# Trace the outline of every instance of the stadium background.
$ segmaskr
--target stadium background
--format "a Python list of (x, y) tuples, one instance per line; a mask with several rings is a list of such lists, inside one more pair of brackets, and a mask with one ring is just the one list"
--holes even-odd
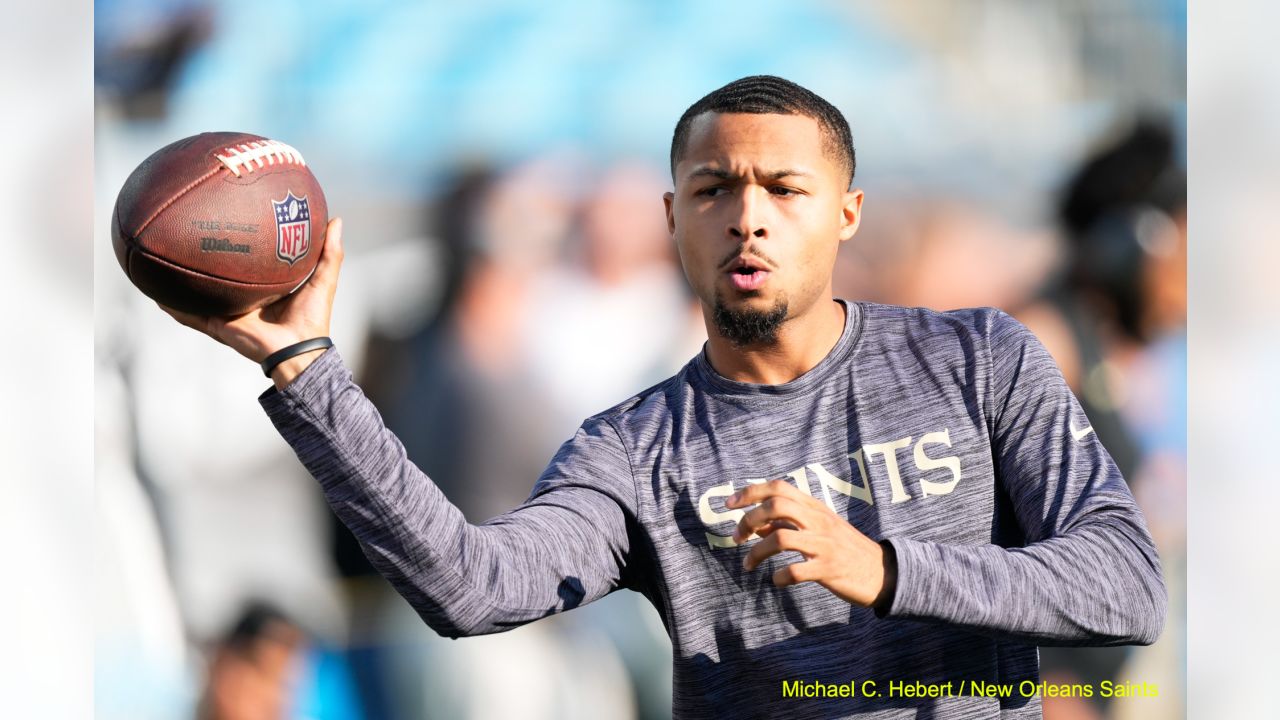
[[(241, 704), (285, 702), (290, 717), (535, 717), (664, 716), (669, 698), (669, 650), (655, 614), (629, 593), (501, 636), (452, 642), (436, 638), (365, 564), (253, 400), (266, 384), (252, 364), (173, 323), (128, 286), (108, 249), (107, 224), (115, 192), (140, 159), (172, 139), (210, 129), (247, 130), (286, 140), (303, 151), (347, 229), (348, 260), (338, 298), (333, 334), (359, 378), (416, 459), (476, 521), (519, 503), (552, 452), (583, 417), (670, 373), (697, 351), (702, 331), (663, 231), (659, 201), (672, 125), (686, 105), (734, 77), (767, 71), (798, 81), (832, 101), (849, 116), (860, 158), (857, 185), (868, 192), (863, 229), (842, 253), (836, 288), (845, 297), (943, 308), (990, 304), (1035, 318), (1036, 298), (1063, 280), (1080, 245), (1055, 216), (1061, 191), (1083, 160), (1145, 117), (1172, 129), (1175, 165), (1185, 164), (1185, 5), (1165, 2), (797, 3), (787, 7), (734, 3), (485, 3), (461, 4), (98, 2), (95, 13), (95, 158), (96, 702), (100, 718), (189, 717), (203, 698), (223, 693)], [(1182, 714), (1185, 608), (1185, 303), (1178, 316), (1178, 254), (1163, 266), (1159, 329), (1137, 342), (1105, 344), (1099, 375), (1134, 451), (1130, 479), (1161, 546), (1172, 602), (1166, 632), (1157, 645), (1119, 655), (1117, 677), (1160, 684), (1162, 697), (1115, 702), (1108, 708), (1046, 705), (1046, 716), (1172, 717)], [(283, 648), (280, 668), (236, 668), (230, 635)], [(1110, 667), (1118, 658), (1063, 660), (1065, 669)], [(1134, 267), (1124, 281), (1147, 288), (1149, 271)]]

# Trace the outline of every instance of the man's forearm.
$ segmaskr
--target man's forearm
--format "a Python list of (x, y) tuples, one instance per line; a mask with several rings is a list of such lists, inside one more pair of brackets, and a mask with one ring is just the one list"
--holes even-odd
[[(590, 488), (563, 487), (487, 524), (472, 526), (431, 480), (408, 460), (404, 450), (332, 350), (314, 362), (282, 392), (270, 390), (260, 399), (270, 418), (317, 481), (338, 518), (351, 529), (374, 565), (438, 633), (453, 637), (505, 630), (605, 594), (617, 578), (618, 536), (626, 537), (625, 529), (616, 529), (622, 514), (611, 501)], [(593, 526), (580, 522), (583, 516), (597, 522)]]
[[(347, 372), (335, 350), (326, 355), (310, 354), (288, 361), (272, 375), (277, 388), (288, 387), (288, 392), (268, 391), (261, 400), (270, 418), (320, 485), (335, 514), (353, 532), (373, 565), (414, 607), (437, 633), (455, 637), (469, 633), (488, 612), (487, 604), (460, 579), (458, 570), (441, 561), (441, 553), (460, 540), (468, 523), (425, 476), (415, 476), (400, 444), (383, 426), (381, 419), (355, 384), (341, 381)], [(302, 369), (318, 374), (303, 376)]]
[(1097, 645), (1152, 644), (1162, 629), (1168, 599), (1155, 546), (1131, 491), (1095, 433), (1078, 434), (1075, 428), (1090, 426), (1086, 416), (1045, 348), (1024, 326), (1001, 312), (989, 317), (992, 385), (985, 407), (990, 429), (995, 473), (993, 491), (1006, 497), (1023, 539), (1019, 547), (948, 545), (893, 539), (899, 560), (899, 587), (890, 615), (938, 619), (1015, 640), (1042, 645)]
[(1150, 644), (1157, 638), (1164, 624), (1167, 596), (1155, 548), (1135, 511), (1116, 510), (1101, 513), (1071, 532), (1021, 548), (1003, 548), (995, 545), (957, 546), (892, 537), (898, 564), (898, 585), (891, 606), (880, 614), (890, 617), (948, 622), (1001, 638), (1039, 645), (1099, 645)]

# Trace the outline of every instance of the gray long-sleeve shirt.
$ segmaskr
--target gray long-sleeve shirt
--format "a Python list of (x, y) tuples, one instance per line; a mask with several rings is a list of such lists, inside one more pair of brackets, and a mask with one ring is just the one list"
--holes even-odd
[[(1163, 628), (1166, 594), (1154, 545), (1132, 496), (1046, 351), (1020, 323), (992, 308), (945, 312), (846, 302), (846, 327), (826, 359), (795, 381), (771, 387), (723, 379), (700, 354), (673, 377), (587, 420), (557, 453), (524, 504), (481, 525), (472, 525), (412, 463), (331, 349), (282, 391), (268, 390), (259, 400), (377, 567), (435, 631), (453, 637), (500, 631), (593, 601), (620, 587), (642, 592), (657, 608), (672, 638), (675, 668), (673, 710), (676, 717), (915, 717), (952, 718), (1039, 717), (1037, 645), (1149, 644)], [(802, 557), (784, 552), (747, 573), (740, 564), (753, 539), (736, 546), (730, 536), (741, 511), (726, 510), (724, 499), (747, 482), (786, 477), (870, 537), (892, 544), (898, 567), (896, 595), (881, 613), (851, 605), (814, 582), (778, 589), (771, 572)], [(951, 693), (934, 699), (891, 695), (893, 681), (936, 686)], [(853, 697), (803, 697), (852, 683)], [(979, 682), (1007, 688), (1005, 698), (978, 695)]]

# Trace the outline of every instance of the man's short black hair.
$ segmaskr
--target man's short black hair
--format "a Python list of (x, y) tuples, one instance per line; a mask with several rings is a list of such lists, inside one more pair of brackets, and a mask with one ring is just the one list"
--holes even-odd
[(767, 75), (759, 75), (741, 78), (709, 93), (687, 109), (676, 124), (671, 147), (670, 162), (674, 181), (676, 163), (684, 153), (693, 119), (707, 112), (729, 113), (802, 115), (814, 119), (819, 125), (824, 137), (824, 148), (847, 174), (848, 184), (852, 184), (856, 166), (855, 151), (848, 122), (840, 111), (820, 96), (797, 84), (779, 77)]

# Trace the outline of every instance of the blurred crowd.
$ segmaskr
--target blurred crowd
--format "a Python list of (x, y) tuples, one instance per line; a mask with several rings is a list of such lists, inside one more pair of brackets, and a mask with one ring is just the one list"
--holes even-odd
[[(456, 130), (462, 150), (449, 154), (450, 134), (421, 114), (422, 90), (406, 89), (403, 101), (432, 139), (388, 148), (379, 134), (397, 132), (384, 118), (355, 122), (359, 108), (325, 108), (321, 79), (345, 74), (321, 54), (261, 50), (250, 60), (229, 55), (242, 45), (246, 3), (100, 1), (96, 12), (98, 105), (96, 307), (97, 711), (102, 718), (657, 718), (669, 716), (671, 648), (655, 610), (629, 592), (503, 634), (453, 641), (435, 636), (372, 568), (253, 399), (268, 386), (254, 364), (176, 324), (130, 286), (107, 249), (106, 219), (123, 178), (149, 153), (181, 135), (227, 128), (279, 134), (310, 156), (335, 212), (346, 218), (347, 252), (332, 329), (345, 360), (411, 457), (475, 523), (519, 505), (556, 449), (583, 419), (674, 373), (700, 350), (706, 332), (665, 228), (660, 194), (671, 186), (662, 154), (678, 113), (700, 95), (739, 75), (788, 69), (725, 63), (663, 102), (645, 143), (599, 126), (615, 116), (589, 107), (609, 98), (548, 93), (566, 108), (568, 129), (475, 152), (485, 137)], [(1071, 11), (988, 1), (964, 17), (985, 43), (1033, 52), (995, 30), (1025, 30), (1046, 43), (1020, 71), (1056, 81), (1029, 91), (985, 49), (979, 53), (942, 27), (960, 21), (945, 2), (873, 12), (867, 2), (839, 12), (819, 1), (803, 7), (814, 52), (837, 64), (871, 55), (893, 70), (867, 81), (877, 88), (898, 84), (965, 119), (1002, 116), (991, 97), (1020, 96), (1030, 119), (1057, 112), (1076, 121), (1027, 127), (998, 151), (963, 121), (948, 129), (916, 121), (908, 143), (888, 132), (879, 106), (850, 104), (859, 96), (830, 93), (850, 119), (859, 153), (859, 186), (868, 192), (862, 228), (837, 261), (836, 294), (845, 298), (943, 309), (995, 305), (1022, 319), (1049, 348), (1138, 498), (1159, 547), (1171, 601), (1165, 634), (1148, 648), (1042, 649), (1042, 674), (1051, 682), (1135, 681), (1159, 684), (1162, 696), (1138, 701), (1044, 700), (1047, 719), (1172, 717), (1181, 714), (1185, 687), (1186, 427), (1186, 184), (1180, 80), (1185, 15), (1168, 2), (1085, 3)], [(429, 47), (372, 10), (368, 18), (331, 7), (296, 6), (299, 26), (363, 50), (356, 65), (446, 68), (428, 82), (465, 116), (464, 84), (484, 81), (479, 51), (443, 41), (446, 29), (471, 33), (478, 24), (507, 42), (555, 20), (563, 2), (524, 18), (504, 11), (432, 10)], [(200, 119), (211, 94), (254, 62), (269, 68), (284, 100), (302, 103), (305, 111), (216, 114)], [(489, 99), (495, 132), (546, 119), (503, 96)], [(637, 70), (574, 65), (577, 82), (626, 83)], [(851, 75), (831, 66), (812, 84), (818, 92), (873, 73), (874, 61)], [(957, 88), (962, 71), (985, 68), (994, 80), (971, 89), (987, 106)], [(376, 106), (387, 83), (415, 80), (402, 68), (396, 77), (368, 76)], [(828, 22), (865, 41), (853, 56)], [(1142, 105), (1127, 103), (1125, 82), (1144, 83)], [(582, 21), (608, 25), (618, 19), (599, 9)], [(1017, 166), (1019, 148), (1042, 147)], [(360, 151), (333, 148), (362, 137)]]

